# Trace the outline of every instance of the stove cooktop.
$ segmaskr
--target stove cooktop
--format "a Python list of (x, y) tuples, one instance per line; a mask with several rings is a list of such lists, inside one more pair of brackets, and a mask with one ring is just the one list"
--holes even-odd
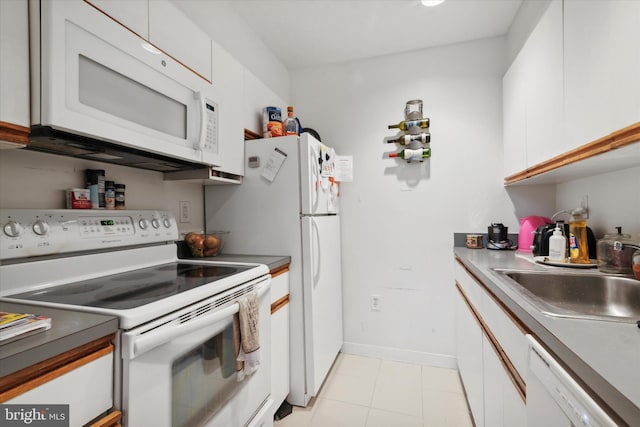
[(9, 295), (8, 298), (90, 307), (104, 308), (118, 310), (132, 309), (182, 293), (253, 268), (253, 266), (241, 265), (211, 265), (180, 262), (172, 262), (165, 264), (134, 270), (128, 272), (86, 280), (28, 292)]

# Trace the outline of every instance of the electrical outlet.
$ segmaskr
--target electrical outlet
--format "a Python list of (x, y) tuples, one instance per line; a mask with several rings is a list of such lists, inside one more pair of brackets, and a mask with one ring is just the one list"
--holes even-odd
[(371, 311), (380, 311), (380, 295), (376, 294), (372, 294), (370, 299), (371, 303)]
[(580, 202), (580, 206), (584, 211), (584, 215), (585, 219), (588, 219), (589, 215), (588, 199), (588, 195), (583, 195)]
[(179, 204), (179, 222), (182, 223), (189, 223), (191, 222), (190, 211), (190, 202), (188, 201), (180, 201)]

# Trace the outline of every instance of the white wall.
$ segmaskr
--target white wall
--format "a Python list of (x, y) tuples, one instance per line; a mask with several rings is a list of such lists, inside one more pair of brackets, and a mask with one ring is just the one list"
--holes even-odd
[(556, 200), (556, 206), (558, 210), (569, 210), (577, 207), (576, 203), (582, 195), (588, 195), (589, 211), (588, 225), (593, 231), (596, 238), (600, 238), (606, 233), (615, 233), (615, 226), (622, 226), (624, 234), (634, 234), (640, 242), (640, 167), (636, 167), (567, 182), (557, 185)]
[[(291, 71), (293, 101), (303, 126), (316, 129), (325, 143), (335, 146), (339, 154), (354, 155), (354, 182), (341, 184), (344, 298), (345, 350), (349, 352), (455, 367), (453, 285), (453, 232), (485, 232), (491, 222), (502, 222), (517, 233), (518, 225), (515, 209), (502, 184), (502, 130), (501, 81), (504, 70), (505, 39), (495, 38), (486, 40), (318, 68)], [(433, 158), (421, 164), (407, 164), (400, 160), (386, 158), (386, 153), (397, 150), (396, 146), (383, 144), (384, 137), (396, 134), (386, 127), (403, 119), (405, 102), (416, 98), (423, 99), (425, 115), (431, 119)], [(380, 294), (380, 312), (370, 311), (371, 294)]]
[(203, 190), (201, 185), (190, 183), (163, 181), (162, 173), (109, 164), (29, 151), (22, 149), (0, 150), (0, 208), (66, 209), (65, 188), (84, 188), (84, 169), (105, 169), (107, 179), (126, 185), (126, 209), (155, 209), (170, 210), (179, 219), (179, 201), (189, 201), (191, 209), (191, 223), (178, 223), (179, 231), (183, 233), (193, 230), (204, 230), (204, 211)]

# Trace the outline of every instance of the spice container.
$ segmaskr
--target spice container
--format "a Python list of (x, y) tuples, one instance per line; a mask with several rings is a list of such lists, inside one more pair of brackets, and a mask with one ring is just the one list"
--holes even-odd
[(125, 193), (126, 187), (124, 184), (120, 184), (116, 183), (115, 185), (114, 183), (115, 199), (115, 209), (125, 209)]
[(105, 181), (105, 208), (109, 210), (111, 210), (115, 209), (115, 191), (114, 182), (112, 181)]

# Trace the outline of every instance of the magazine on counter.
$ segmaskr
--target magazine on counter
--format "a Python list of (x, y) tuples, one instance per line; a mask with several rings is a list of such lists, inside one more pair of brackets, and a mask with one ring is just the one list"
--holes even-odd
[(23, 335), (26, 334), (30, 335), (31, 333), (44, 331), (51, 328), (51, 318), (41, 315), (21, 313), (0, 312), (0, 343), (3, 343), (12, 338), (19, 338)]

